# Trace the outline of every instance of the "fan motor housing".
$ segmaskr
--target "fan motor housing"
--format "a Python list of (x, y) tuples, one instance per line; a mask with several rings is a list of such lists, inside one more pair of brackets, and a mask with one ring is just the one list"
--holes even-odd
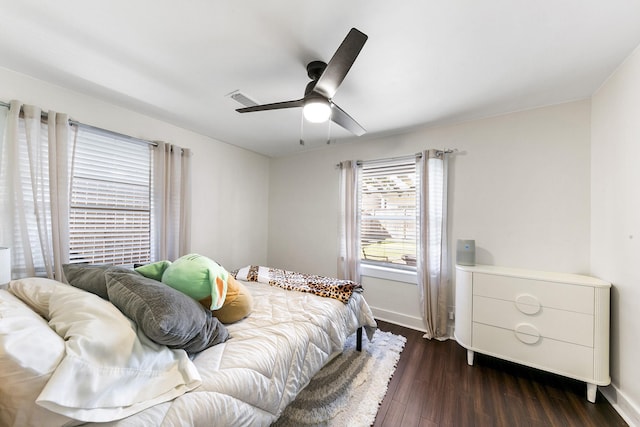
[(314, 81), (318, 80), (324, 71), (327, 65), (325, 62), (321, 61), (311, 61), (307, 66), (307, 71), (308, 77), (312, 79)]

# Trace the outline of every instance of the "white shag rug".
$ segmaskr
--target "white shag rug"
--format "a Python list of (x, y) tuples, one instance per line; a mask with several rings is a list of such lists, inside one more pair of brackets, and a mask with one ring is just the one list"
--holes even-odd
[(344, 352), (335, 358), (313, 377), (311, 381), (285, 410), (273, 426), (327, 426), (344, 427), (369, 426), (373, 424), (380, 404), (384, 398), (388, 384), (395, 370), (406, 341), (405, 337), (376, 329), (373, 339), (369, 342), (364, 335), (362, 352), (355, 351), (355, 334), (347, 340)]

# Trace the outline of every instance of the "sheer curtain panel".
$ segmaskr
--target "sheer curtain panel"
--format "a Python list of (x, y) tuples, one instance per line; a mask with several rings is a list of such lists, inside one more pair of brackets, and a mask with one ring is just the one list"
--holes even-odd
[(419, 187), (419, 228), (417, 270), (417, 276), (420, 305), (426, 328), (425, 338), (447, 339), (447, 300), (449, 276), (448, 265), (447, 212), (447, 188), (448, 160), (447, 153), (437, 150), (425, 150), (418, 162), (418, 168), (420, 180)]
[(159, 260), (174, 260), (185, 254), (189, 253), (191, 244), (191, 191), (190, 150), (181, 148), (172, 144), (157, 141), (153, 156), (154, 213), (154, 255)]
[(340, 172), (340, 202), (339, 235), (338, 278), (350, 280), (360, 284), (360, 262), (359, 227), (357, 189), (358, 164), (354, 161), (344, 161), (339, 164)]
[(12, 248), (13, 277), (44, 276), (54, 279), (62, 279), (62, 264), (68, 262), (69, 159), (70, 131), (68, 115), (49, 111), (47, 120), (43, 120), (40, 108), (11, 101), (3, 146), (0, 180), (3, 211), (1, 240), (3, 244)]

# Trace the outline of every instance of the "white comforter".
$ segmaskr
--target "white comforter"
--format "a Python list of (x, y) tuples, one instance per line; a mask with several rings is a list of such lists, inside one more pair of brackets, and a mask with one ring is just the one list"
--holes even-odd
[(193, 361), (202, 379), (202, 384), (195, 389), (169, 402), (159, 404), (127, 418), (100, 426), (266, 426), (275, 421), (283, 410), (308, 383), (312, 376), (333, 356), (342, 351), (346, 338), (363, 325), (372, 334), (375, 320), (361, 293), (355, 293), (346, 305), (339, 301), (310, 294), (284, 290), (254, 282), (243, 282), (253, 295), (254, 311), (248, 318), (228, 326), (231, 337), (226, 343), (217, 345), (198, 354)]

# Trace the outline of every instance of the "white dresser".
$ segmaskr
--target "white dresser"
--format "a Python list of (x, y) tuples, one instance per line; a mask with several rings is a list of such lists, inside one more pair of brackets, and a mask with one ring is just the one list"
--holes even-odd
[(456, 272), (455, 337), (458, 343), (467, 349), (467, 360), (469, 365), (473, 364), (474, 351), (587, 382), (587, 400), (595, 402), (597, 386), (610, 384), (609, 367), (609, 335), (610, 283), (586, 276), (515, 269), (492, 266), (458, 266)]

